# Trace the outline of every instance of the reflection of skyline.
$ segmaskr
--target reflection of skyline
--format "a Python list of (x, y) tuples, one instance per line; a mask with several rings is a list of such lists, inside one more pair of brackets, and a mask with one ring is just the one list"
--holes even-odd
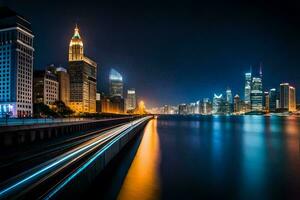
[(117, 199), (123, 200), (132, 199), (159, 199), (159, 192), (160, 184), (159, 179), (158, 170), (160, 159), (160, 153), (159, 138), (157, 132), (157, 120), (151, 120), (147, 125), (145, 129), (143, 137), (140, 145), (135, 157), (128, 171), (128, 173), (124, 181)]

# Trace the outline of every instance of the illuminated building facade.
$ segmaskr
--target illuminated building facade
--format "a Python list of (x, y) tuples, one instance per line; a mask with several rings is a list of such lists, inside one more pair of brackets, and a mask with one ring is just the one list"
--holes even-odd
[(136, 109), (137, 105), (136, 93), (135, 89), (130, 89), (128, 90), (127, 91), (126, 105), (126, 109), (127, 113), (129, 111), (134, 111)]
[(283, 83), (281, 84), (280, 85), (280, 109), (283, 111), (287, 111), (292, 112), (296, 111), (296, 92), (295, 88), (289, 85), (289, 83)]
[(251, 93), (250, 97), (251, 101), (251, 110), (254, 111), (259, 111), (259, 112), (263, 110), (263, 95), (262, 86), (262, 82), (261, 78), (255, 77), (253, 77), (252, 82), (251, 89)]
[(227, 88), (226, 93), (226, 101), (230, 104), (234, 103), (233, 102), (232, 92), (231, 89)]
[(212, 113), (212, 104), (210, 100), (208, 99), (210, 98), (204, 98), (200, 104), (200, 114), (207, 115), (213, 114)]
[(239, 95), (236, 94), (234, 97), (234, 111), (235, 113), (239, 113), (241, 110), (241, 101)]
[(289, 89), (289, 111), (291, 112), (295, 112), (296, 110), (296, 91), (294, 87), (290, 86)]
[(33, 95), (33, 99), (34, 103), (43, 103), (47, 105), (52, 105), (55, 101), (59, 100), (59, 83), (57, 77), (53, 72), (52, 70), (48, 69), (44, 71), (35, 71), (34, 73), (33, 86), (34, 90)]
[(119, 72), (114, 69), (111, 69), (109, 75), (109, 91), (110, 97), (119, 96), (123, 98), (123, 78)]
[(275, 112), (277, 108), (276, 104), (277, 98), (277, 92), (275, 88), (273, 88), (269, 90), (269, 111), (271, 112)]
[(248, 105), (250, 109), (251, 101), (251, 97), (250, 99), (251, 94), (252, 74), (250, 73), (245, 73), (245, 80), (244, 95), (244, 101), (246, 106)]
[(187, 104), (180, 104), (178, 107), (178, 114), (181, 115), (187, 115), (188, 113), (188, 108)]
[(33, 67), (33, 53), (34, 55), (33, 40), (34, 36), (32, 31), (30, 22), (25, 19), (13, 11), (5, 7), (1, 7), (0, 10), (1, 15), (0, 16), (0, 117), (8, 115), (12, 117), (28, 117), (32, 116), (33, 105), (32, 104), (32, 89)]
[(70, 98), (69, 107), (73, 110), (78, 113), (96, 113), (96, 86), (97, 80), (96, 82), (97, 65), (94, 61), (88, 58), (84, 54), (84, 48), (82, 40), (79, 31), (78, 27), (76, 25), (74, 32), (74, 34), (70, 42), (69, 49), (69, 64), (70, 86)]
[(69, 105), (70, 99), (70, 78), (68, 73), (66, 69), (62, 67), (58, 67), (57, 69), (56, 67), (56, 73), (59, 85), (59, 100), (65, 103), (65, 105)]
[(270, 97), (269, 92), (264, 92), (263, 103), (263, 108), (265, 112), (270, 112)]
[(214, 94), (213, 101), (212, 110), (212, 114), (224, 114), (226, 112), (225, 103), (223, 97), (223, 95), (222, 94), (218, 95)]

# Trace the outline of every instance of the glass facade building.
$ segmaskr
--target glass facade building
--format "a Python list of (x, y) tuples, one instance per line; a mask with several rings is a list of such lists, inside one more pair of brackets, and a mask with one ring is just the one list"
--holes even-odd
[(30, 22), (15, 12), (5, 7), (1, 7), (0, 10), (0, 118), (8, 115), (12, 117), (31, 117), (33, 109), (32, 93), (33, 65), (34, 53), (33, 42), (34, 36), (32, 31)]
[(114, 69), (111, 69), (109, 75), (109, 89), (110, 97), (119, 96), (123, 98), (123, 78), (119, 72)]
[(251, 97), (250, 95), (251, 102), (251, 111), (262, 111), (263, 109), (263, 95), (262, 86), (262, 82), (261, 78), (253, 77), (252, 81), (251, 92)]

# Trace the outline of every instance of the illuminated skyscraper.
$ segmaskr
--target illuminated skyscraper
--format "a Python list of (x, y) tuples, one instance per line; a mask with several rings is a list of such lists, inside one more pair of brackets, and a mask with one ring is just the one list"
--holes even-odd
[(261, 78), (253, 77), (252, 81), (251, 90), (251, 97), (250, 95), (251, 103), (251, 110), (254, 111), (262, 111), (263, 107), (263, 95), (262, 86), (262, 82)]
[(56, 67), (56, 74), (58, 79), (59, 85), (59, 100), (65, 103), (65, 105), (69, 105), (70, 97), (70, 78), (68, 73), (66, 69), (62, 67), (58, 67), (57, 69)]
[(280, 85), (280, 107), (282, 111), (288, 111), (292, 112), (296, 111), (296, 93), (295, 88), (289, 85), (289, 83), (283, 83), (281, 84)]
[(33, 70), (33, 58), (34, 54), (33, 41), (34, 36), (32, 31), (30, 22), (15, 12), (5, 7), (0, 7), (0, 86), (0, 117), (7, 115), (14, 117), (28, 117), (32, 116), (33, 104), (32, 98)]
[(264, 92), (263, 103), (263, 108), (265, 112), (269, 112), (270, 110), (270, 97), (269, 92)]
[(271, 88), (273, 89), (270, 89), (269, 94), (269, 108), (270, 112), (275, 112), (277, 108), (276, 105), (277, 96), (277, 92), (275, 88)]
[(225, 103), (223, 97), (223, 95), (222, 94), (218, 95), (214, 94), (213, 101), (212, 110), (212, 114), (224, 114), (226, 111)]
[(109, 87), (110, 97), (119, 96), (123, 98), (123, 78), (119, 72), (114, 69), (112, 69), (110, 70), (109, 79)]
[(237, 113), (241, 111), (241, 101), (239, 95), (236, 94), (234, 98), (234, 112)]
[(250, 97), (251, 93), (251, 89), (252, 75), (251, 73), (245, 73), (245, 81), (244, 96), (244, 101), (247, 106), (248, 104), (250, 108), (251, 101)]
[(49, 66), (46, 70), (36, 71), (34, 73), (33, 86), (34, 90), (33, 95), (33, 99), (34, 103), (43, 103), (47, 105), (52, 105), (54, 102), (59, 100), (59, 85), (58, 78), (55, 73), (55, 69), (51, 70), (53, 69)]
[(226, 101), (230, 104), (234, 103), (233, 102), (233, 99), (231, 89), (229, 88), (227, 88), (226, 93)]
[(131, 89), (127, 90), (126, 106), (126, 111), (134, 111), (136, 109), (137, 101), (136, 97), (136, 93), (135, 89)]
[(294, 87), (290, 86), (289, 89), (289, 111), (292, 112), (296, 111), (296, 91)]
[(280, 109), (287, 111), (288, 111), (289, 105), (289, 83), (281, 83), (280, 86)]
[(71, 109), (78, 113), (80, 112), (95, 113), (96, 111), (96, 86), (97, 80), (96, 82), (97, 65), (94, 61), (88, 58), (84, 54), (84, 48), (83, 43), (81, 37), (79, 33), (79, 29), (76, 24), (73, 37), (70, 42), (69, 49), (69, 63), (70, 85), (70, 101), (69, 105)]

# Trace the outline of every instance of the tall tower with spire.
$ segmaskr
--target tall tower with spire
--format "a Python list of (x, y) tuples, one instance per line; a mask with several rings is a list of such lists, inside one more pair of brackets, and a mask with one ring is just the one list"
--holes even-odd
[(69, 105), (71, 109), (78, 113), (84, 113), (82, 112), (91, 113), (96, 113), (96, 89), (97, 79), (96, 81), (97, 73), (97, 63), (90, 59), (84, 55), (84, 49), (82, 39), (79, 33), (79, 29), (77, 25), (75, 26), (74, 32), (69, 45), (69, 63), (70, 85), (70, 101)]
[(74, 34), (70, 42), (69, 47), (69, 61), (74, 61), (83, 60), (84, 56), (84, 52), (83, 43), (79, 33), (79, 29), (76, 23), (76, 26), (74, 30)]

